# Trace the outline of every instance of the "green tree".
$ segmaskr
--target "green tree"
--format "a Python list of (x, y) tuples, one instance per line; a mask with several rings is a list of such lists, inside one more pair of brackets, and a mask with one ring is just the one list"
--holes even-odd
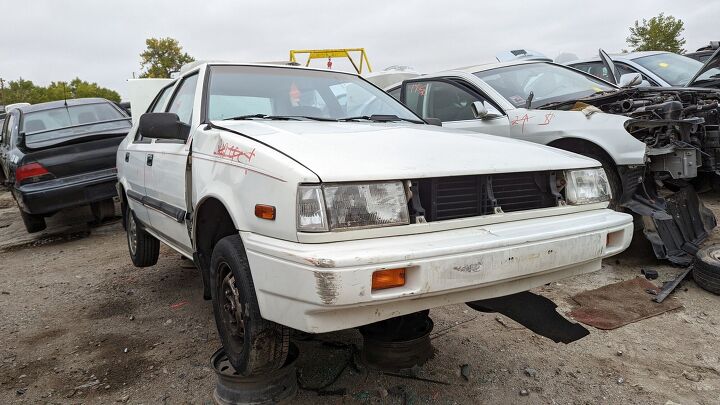
[(630, 36), (626, 40), (628, 44), (635, 51), (665, 51), (677, 53), (684, 53), (683, 45), (687, 42), (680, 36), (684, 28), (684, 24), (681, 20), (671, 16), (666, 16), (662, 12), (658, 16), (653, 17), (649, 20), (643, 19), (641, 25), (637, 19), (632, 27), (630, 27)]
[(33, 104), (58, 100), (76, 98), (98, 97), (118, 102), (121, 100), (120, 95), (113, 90), (101, 87), (96, 83), (90, 83), (77, 78), (68, 83), (62, 81), (52, 82), (47, 87), (37, 86), (32, 81), (21, 79), (14, 81), (9, 81), (2, 94), (2, 100), (0, 100), (0, 104), (8, 104), (20, 102), (27, 102)]
[(188, 54), (183, 52), (181, 47), (178, 41), (169, 37), (167, 38), (147, 38), (146, 43), (147, 49), (140, 54), (141, 60), (141, 68), (145, 70), (140, 75), (141, 78), (169, 78), (171, 73), (179, 71), (182, 66), (187, 63), (193, 62), (195, 59)]

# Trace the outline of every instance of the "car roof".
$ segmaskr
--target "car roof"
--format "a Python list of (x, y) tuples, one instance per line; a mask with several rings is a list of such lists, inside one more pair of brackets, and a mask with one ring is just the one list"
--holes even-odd
[[(614, 60), (624, 59), (625, 60), (631, 60), (643, 57), (661, 54), (670, 53), (663, 51), (640, 51), (636, 52), (622, 53), (608, 54)], [(566, 63), (571, 65), (579, 63), (594, 62), (600, 61), (599, 55), (594, 57), (578, 59)]]
[(80, 98), (74, 99), (60, 100), (17, 107), (17, 109), (24, 113), (27, 113), (52, 109), (64, 107), (65, 105), (70, 106), (85, 105), (89, 104), (106, 103), (111, 103), (110, 101), (103, 98)]
[(354, 72), (351, 72), (339, 70), (330, 70), (326, 68), (318, 68), (294, 65), (290, 65), (285, 62), (238, 62), (216, 61), (204, 61), (206, 62), (193, 63), (193, 65), (186, 68), (186, 70), (182, 70), (180, 74), (184, 76), (190, 72), (194, 72), (202, 67), (209, 66), (247, 66), (262, 67), (281, 68), (328, 72), (346, 74), (360, 77), (362, 76)]
[(550, 62), (539, 60), (517, 60), (519, 61), (498, 62), (494, 62), (474, 65), (450, 69), (445, 71), (459, 71), (472, 74), (477, 72), (490, 70), (497, 68), (511, 66), (527, 64), (540, 63), (550, 63)]

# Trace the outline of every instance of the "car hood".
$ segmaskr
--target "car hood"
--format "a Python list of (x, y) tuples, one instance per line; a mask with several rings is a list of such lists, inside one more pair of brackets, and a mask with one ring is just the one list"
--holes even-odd
[(720, 88), (720, 80), (716, 80), (709, 83), (697, 83), (697, 79), (704, 73), (711, 69), (720, 67), (720, 49), (717, 49), (688, 83), (685, 87), (705, 87)]
[(253, 138), (286, 154), (311, 170), (323, 181), (358, 181), (419, 178), (579, 168), (600, 166), (597, 161), (572, 153), (528, 142), (425, 125), (400, 123), (338, 122), (217, 121), (216, 126)]

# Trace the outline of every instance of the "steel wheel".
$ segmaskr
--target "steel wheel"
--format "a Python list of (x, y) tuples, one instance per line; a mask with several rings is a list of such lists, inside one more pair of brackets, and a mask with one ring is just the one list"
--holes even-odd
[(127, 232), (128, 244), (131, 255), (135, 257), (137, 250), (137, 242), (138, 238), (137, 231), (137, 225), (133, 215), (128, 215), (127, 224)]
[(230, 266), (226, 263), (220, 263), (220, 274), (225, 274), (222, 285), (223, 293), (222, 299), (223, 315), (223, 320), (232, 337), (239, 340), (238, 344), (241, 344), (245, 335), (245, 306), (240, 303), (240, 294), (235, 283), (235, 277), (230, 270)]
[(222, 320), (224, 328), (230, 335), (231, 344), (236, 348), (238, 352), (242, 352), (244, 341), (246, 322), (248, 318), (245, 305), (242, 302), (236, 283), (235, 277), (228, 264), (223, 262), (218, 265), (218, 274), (223, 275), (222, 284), (222, 294), (220, 303), (222, 308)]

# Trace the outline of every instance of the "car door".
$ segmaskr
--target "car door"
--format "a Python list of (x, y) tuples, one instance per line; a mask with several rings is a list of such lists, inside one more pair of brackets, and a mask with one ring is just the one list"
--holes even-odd
[(9, 154), (11, 133), (15, 120), (13, 114), (9, 114), (6, 116), (0, 131), (0, 179), (4, 179), (6, 180), (10, 178), (9, 173), (9, 160), (10, 156)]
[[(192, 135), (185, 141), (170, 139), (156, 139), (148, 146), (145, 164), (145, 178), (148, 212), (152, 227), (165, 241), (184, 253), (191, 254), (192, 250), (191, 242), (185, 221), (186, 209), (186, 174), (187, 162)], [(193, 121), (198, 119), (199, 111), (195, 111), (195, 104), (197, 100), (199, 76), (198, 71), (183, 78), (176, 87), (165, 111), (177, 114), (180, 122), (185, 125), (192, 126)]]
[[(432, 78), (428, 79), (411, 79), (403, 82), (400, 97), (402, 102), (422, 118), (438, 118), (445, 127), (468, 130), (476, 132), (502, 136), (509, 136), (509, 122), (507, 116), (486, 96), (466, 82), (449, 78)], [(484, 103), (489, 114), (487, 118), (481, 119), (475, 118), (472, 109), (472, 104), (476, 100)]]
[[(147, 158), (150, 153), (152, 155), (151, 146), (155, 139), (145, 137), (138, 131), (133, 141), (127, 145), (124, 157), (124, 176), (126, 180), (126, 192), (128, 196), (128, 203), (138, 221), (144, 224), (150, 225), (149, 209), (139, 201), (147, 195), (146, 182), (146, 177), (145, 179)], [(170, 85), (162, 89), (155, 98), (146, 112), (162, 112), (167, 104), (167, 100), (172, 92), (174, 86)]]

